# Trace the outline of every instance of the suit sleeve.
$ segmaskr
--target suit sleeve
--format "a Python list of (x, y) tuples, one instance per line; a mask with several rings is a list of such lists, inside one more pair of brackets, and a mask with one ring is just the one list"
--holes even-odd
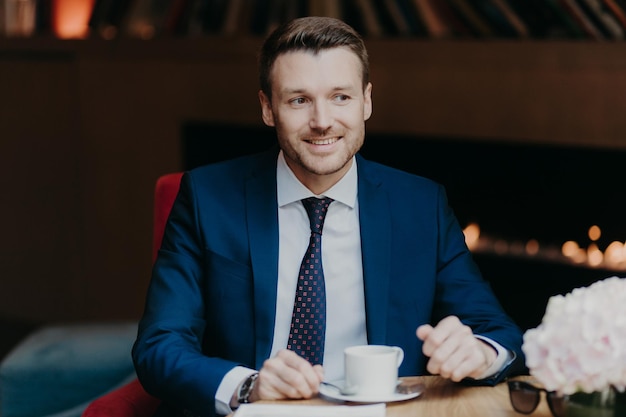
[(512, 358), (499, 373), (487, 379), (471, 382), (481, 384), (492, 385), (502, 381), (508, 374), (524, 372), (524, 356), (521, 350), (522, 332), (515, 322), (506, 314), (487, 281), (483, 278), (472, 258), (471, 254), (465, 243), (463, 232), (454, 214), (449, 206), (444, 189), (440, 186), (438, 194), (438, 228), (439, 226), (436, 303), (435, 308), (434, 319), (439, 320), (448, 315), (457, 315), (464, 324), (471, 327), (475, 335), (481, 335), (497, 342), (512, 353)]
[(202, 343), (206, 326), (204, 315), (205, 307), (203, 296), (203, 275), (201, 255), (202, 242), (200, 237), (196, 204), (191, 179), (187, 173), (182, 180), (179, 194), (175, 202), (167, 224), (162, 245), (154, 266), (146, 300), (145, 310), (139, 325), (138, 335), (132, 351), (133, 359), (138, 377), (146, 391), (170, 404), (179, 405), (197, 415), (212, 417), (215, 413), (215, 395), (222, 377), (237, 364), (215, 357), (208, 357), (202, 353)]

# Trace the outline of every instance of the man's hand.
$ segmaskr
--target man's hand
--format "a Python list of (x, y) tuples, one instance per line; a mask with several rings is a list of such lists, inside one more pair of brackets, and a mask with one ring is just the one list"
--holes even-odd
[(318, 394), (319, 386), (323, 379), (324, 375), (323, 369), (321, 365), (312, 366), (309, 362), (290, 350), (285, 349), (280, 351), (272, 358), (265, 361), (250, 397), (250, 401), (267, 400), (296, 399), (308, 399)]
[(466, 377), (479, 378), (496, 359), (497, 353), (495, 349), (486, 343), (476, 338), (469, 327), (465, 325), (455, 316), (448, 316), (442, 320), (434, 327), (427, 325), (419, 326), (416, 331), (417, 337), (423, 341), (423, 353), (430, 358), (427, 364), (427, 370), (432, 374), (436, 374), (457, 382)]

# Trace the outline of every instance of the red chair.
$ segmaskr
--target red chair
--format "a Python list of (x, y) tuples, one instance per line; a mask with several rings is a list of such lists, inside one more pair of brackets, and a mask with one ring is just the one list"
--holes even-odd
[[(161, 401), (146, 392), (136, 378), (131, 382), (93, 401), (83, 413), (81, 417), (152, 417)], [(160, 176), (156, 181), (154, 201), (153, 246), (153, 261), (155, 260), (162, 240), (166, 222), (179, 189), (182, 172), (177, 172)]]

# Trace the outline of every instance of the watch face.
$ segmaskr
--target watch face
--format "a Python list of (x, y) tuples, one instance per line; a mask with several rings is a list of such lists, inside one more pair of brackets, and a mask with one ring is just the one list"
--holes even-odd
[(249, 397), (251, 393), (254, 386), (255, 382), (258, 377), (258, 372), (249, 376), (244, 382), (241, 386), (238, 393), (238, 403), (249, 403)]

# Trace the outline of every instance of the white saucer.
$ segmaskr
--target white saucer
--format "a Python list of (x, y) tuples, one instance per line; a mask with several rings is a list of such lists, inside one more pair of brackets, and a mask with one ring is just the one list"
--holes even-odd
[[(343, 401), (362, 403), (383, 403), (403, 401), (414, 398), (420, 395), (422, 391), (405, 394), (397, 393), (388, 394), (377, 396), (342, 395), (336, 388), (322, 384), (319, 388), (320, 395), (331, 399)], [(333, 382), (331, 384), (341, 387), (344, 385), (344, 380)]]

